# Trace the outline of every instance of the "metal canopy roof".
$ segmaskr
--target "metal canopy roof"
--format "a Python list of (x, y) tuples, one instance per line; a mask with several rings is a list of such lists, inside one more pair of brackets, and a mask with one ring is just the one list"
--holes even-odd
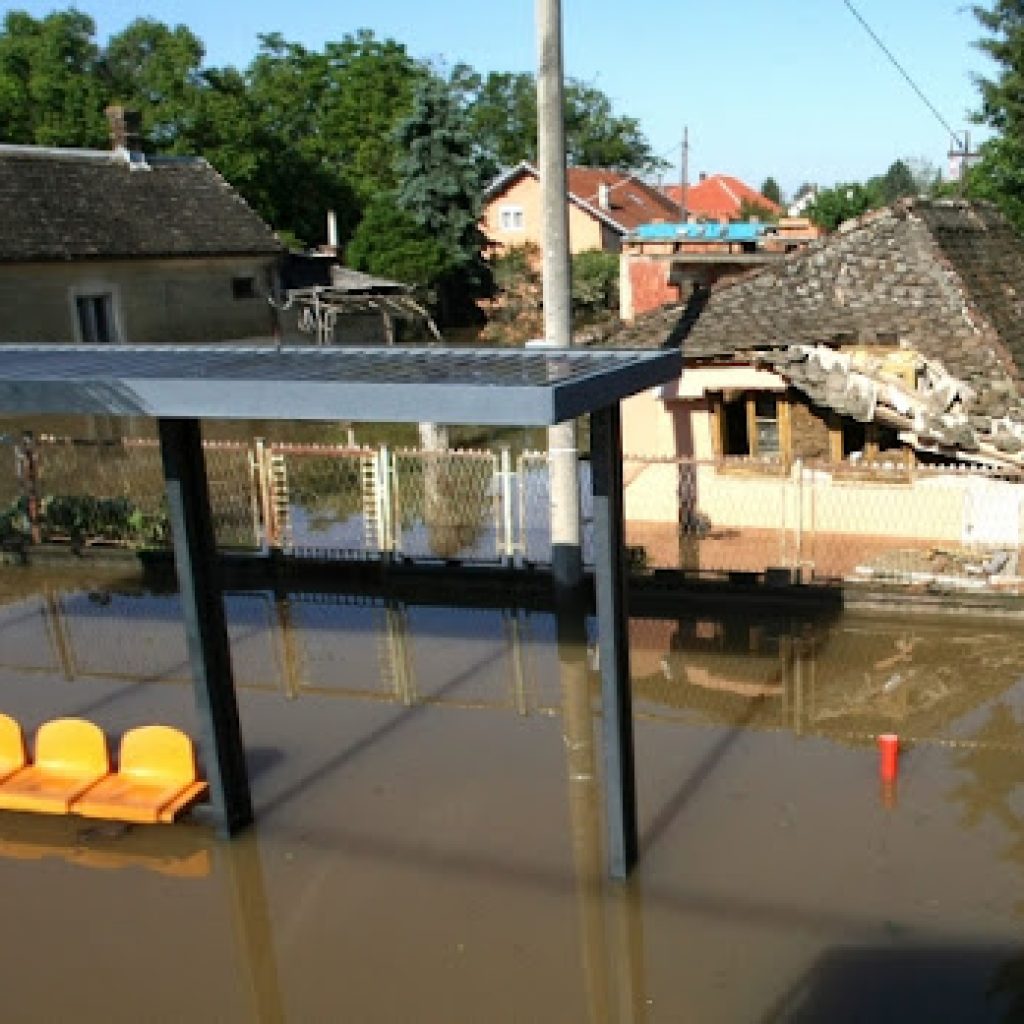
[(551, 425), (616, 403), (629, 395), (676, 378), (682, 367), (680, 351), (421, 348), (306, 348), (183, 346), (0, 345), (0, 413), (70, 413), (147, 416), (161, 418), (332, 420), (498, 425)]

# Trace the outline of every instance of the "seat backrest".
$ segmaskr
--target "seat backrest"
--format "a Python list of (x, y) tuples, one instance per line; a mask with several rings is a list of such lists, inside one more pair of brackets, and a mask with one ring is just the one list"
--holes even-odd
[(27, 756), (23, 733), (20, 724), (16, 720), (5, 714), (0, 714), (0, 773), (7, 774), (27, 764)]
[(100, 728), (90, 721), (73, 718), (63, 718), (44, 723), (36, 733), (35, 752), (35, 766), (49, 770), (68, 772), (75, 774), (102, 774), (110, 771), (109, 752), (106, 737)]
[(121, 741), (119, 773), (139, 778), (180, 782), (183, 786), (196, 781), (197, 773), (193, 743), (186, 734), (173, 727), (158, 725), (136, 727), (125, 733)]

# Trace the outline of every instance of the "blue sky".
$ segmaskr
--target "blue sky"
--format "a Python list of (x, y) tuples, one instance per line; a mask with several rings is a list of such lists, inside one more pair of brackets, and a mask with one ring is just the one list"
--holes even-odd
[[(674, 164), (665, 179), (676, 181), (682, 126), (689, 125), (692, 181), (700, 171), (732, 173), (756, 186), (771, 173), (788, 192), (806, 180), (827, 184), (879, 174), (897, 157), (921, 158), (944, 168), (949, 144), (945, 131), (840, 0), (635, 0), (563, 0), (566, 74), (594, 83), (611, 97), (617, 111), (638, 117), (654, 148)], [(101, 42), (139, 15), (187, 25), (206, 43), (208, 63), (244, 66), (255, 52), (257, 33), (275, 31), (313, 48), (363, 27), (402, 41), (415, 57), (470, 64), (479, 70), (533, 70), (536, 61), (533, 0), (484, 3), (476, 0), (375, 0), (368, 2), (303, 0), (289, 5), (256, 0), (244, 4), (189, 0), (152, 0), (144, 6), (128, 0), (79, 0), (77, 6), (95, 19)], [(972, 44), (982, 32), (962, 0), (851, 0), (953, 128), (972, 130), (972, 143), (986, 136), (982, 129), (968, 125), (967, 113), (978, 105), (972, 75), (993, 70)], [(24, 1), (12, 5), (38, 16), (67, 5)]]

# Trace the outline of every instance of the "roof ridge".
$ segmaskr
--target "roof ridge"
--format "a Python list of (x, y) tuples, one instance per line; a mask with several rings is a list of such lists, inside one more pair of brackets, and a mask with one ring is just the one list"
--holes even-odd
[[(122, 149), (104, 149), (46, 146), (30, 144), (0, 143), (0, 157), (31, 158), (121, 164), (130, 164), (129, 151)], [(194, 155), (164, 154), (144, 154), (145, 162), (151, 166), (196, 164), (206, 162), (202, 156)]]

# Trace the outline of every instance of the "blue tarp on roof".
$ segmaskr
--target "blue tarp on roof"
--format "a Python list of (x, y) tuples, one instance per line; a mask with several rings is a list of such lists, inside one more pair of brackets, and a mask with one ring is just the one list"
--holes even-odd
[(736, 242), (746, 242), (755, 241), (766, 233), (767, 225), (762, 223), (744, 222), (724, 224), (713, 222), (705, 224), (695, 223), (656, 223), (641, 225), (632, 232), (633, 236), (642, 240), (674, 240)]

